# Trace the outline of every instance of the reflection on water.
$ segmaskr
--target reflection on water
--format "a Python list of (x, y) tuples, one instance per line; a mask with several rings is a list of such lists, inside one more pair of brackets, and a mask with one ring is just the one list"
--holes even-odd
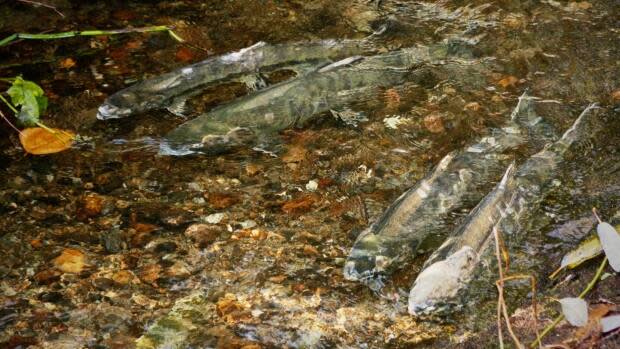
[[(398, 196), (422, 178), (449, 152), (467, 146), (505, 124), (524, 89), (537, 98), (536, 112), (562, 133), (591, 101), (603, 106), (595, 127), (595, 136), (574, 149), (521, 245), (511, 247), (511, 270), (538, 275), (543, 293), (551, 288), (545, 278), (572, 244), (545, 235), (555, 227), (587, 215), (593, 205), (605, 216), (613, 217), (620, 201), (618, 183), (619, 106), (617, 5), (613, 2), (541, 3), (462, 1), (416, 2), (386, 1), (188, 2), (133, 4), (107, 11), (109, 4), (85, 4), (60, 9), (83, 27), (121, 27), (151, 23), (175, 24), (182, 37), (205, 50), (188, 49), (158, 34), (17, 44), (2, 50), (3, 63), (21, 65), (3, 69), (1, 76), (23, 75), (51, 92), (49, 124), (72, 129), (92, 138), (85, 147), (46, 157), (26, 157), (7, 140), (2, 147), (3, 181), (0, 187), (0, 249), (6, 257), (0, 262), (2, 314), (0, 342), (28, 340), (43, 347), (85, 346), (127, 347), (138, 338), (144, 347), (163, 345), (231, 348), (270, 347), (405, 347), (416, 344), (432, 346), (463, 341), (495, 340), (485, 331), (495, 323), (495, 292), (488, 278), (479, 278), (463, 311), (440, 321), (417, 321), (407, 314), (407, 293), (425, 258), (441, 243), (442, 235), (425, 240), (418, 257), (403, 264), (378, 293), (344, 279), (342, 269), (355, 238)], [(417, 64), (402, 84), (378, 84), (365, 97), (349, 101), (343, 110), (325, 111), (302, 125), (267, 135), (250, 146), (240, 146), (221, 154), (201, 154), (179, 157), (161, 155), (164, 136), (189, 118), (253, 92), (236, 82), (210, 88), (191, 100), (187, 118), (159, 110), (108, 122), (95, 121), (96, 110), (105, 97), (132, 83), (211, 56), (241, 49), (262, 40), (273, 44), (323, 39), (362, 39), (383, 26), (387, 29), (375, 39), (373, 50), (378, 55), (404, 48), (459, 40), (471, 46), (472, 65), (443, 62)], [(69, 23), (53, 13), (2, 3), (2, 33), (55, 30)], [(64, 272), (53, 260), (68, 248), (80, 250), (86, 261), (77, 273)], [(526, 284), (513, 286), (506, 297), (515, 308), (529, 306)], [(269, 85), (296, 78), (286, 67), (263, 76)], [(519, 162), (540, 149), (540, 142), (530, 142), (514, 151)], [(466, 216), (468, 208), (454, 214), (446, 234)], [(75, 68), (58, 68), (58, 59), (76, 58)], [(49, 17), (49, 27), (31, 18), (35, 15)], [(532, 334), (521, 328), (523, 338)]]

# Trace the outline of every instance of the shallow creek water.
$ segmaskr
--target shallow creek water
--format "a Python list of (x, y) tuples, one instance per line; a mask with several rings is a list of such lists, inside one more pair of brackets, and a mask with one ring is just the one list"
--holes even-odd
[[(89, 3), (54, 2), (65, 18), (48, 9), (9, 2), (0, 2), (0, 31), (3, 37), (14, 32), (41, 32), (93, 28), (105, 29), (169, 24), (192, 45), (181, 45), (162, 33), (140, 34), (43, 42), (23, 41), (0, 49), (0, 77), (21, 75), (42, 85), (50, 100), (50, 112), (42, 119), (51, 126), (75, 130), (88, 140), (74, 149), (50, 156), (25, 156), (11, 128), (3, 126), (0, 155), (0, 343), (6, 347), (73, 348), (178, 348), (312, 348), (495, 347), (495, 292), (491, 279), (475, 282), (471, 300), (457, 313), (441, 318), (415, 318), (407, 314), (407, 293), (425, 258), (440, 244), (442, 236), (430, 238), (417, 258), (403, 265), (379, 293), (343, 278), (342, 266), (356, 237), (398, 196), (428, 173), (443, 156), (488, 134), (490, 129), (505, 124), (524, 89), (537, 98), (536, 111), (560, 133), (567, 129), (588, 103), (600, 104), (592, 136), (574, 149), (525, 237), (510, 248), (512, 272), (534, 274), (539, 280), (539, 291), (557, 298), (576, 294), (587, 283), (597, 263), (585, 266), (575, 279), (556, 287), (547, 277), (594, 224), (589, 210), (595, 205), (603, 217), (619, 219), (620, 180), (620, 6), (617, 1), (586, 2), (452, 1), (244, 1)], [(380, 52), (459, 37), (474, 42), (474, 58), (487, 58), (490, 65), (480, 68), (432, 69), (403, 85), (378, 89), (372, 98), (352, 103), (351, 110), (364, 112), (368, 120), (354, 126), (321, 114), (302, 127), (281, 132), (265, 150), (243, 148), (217, 156), (170, 157), (157, 154), (157, 140), (185, 120), (161, 110), (110, 122), (96, 121), (96, 109), (106, 96), (138, 81), (214, 55), (244, 48), (260, 41), (277, 43), (324, 39), (364, 38), (383, 26), (387, 28), (376, 43)], [(526, 283), (518, 283), (507, 289), (507, 299), (517, 318), (516, 330), (525, 339), (533, 337), (528, 321), (530, 300)], [(204, 111), (248, 93), (241, 84), (229, 83), (209, 90), (191, 104)], [(618, 277), (604, 279), (590, 297), (620, 302)], [(59, 255), (79, 254), (75, 272), (63, 270)], [(517, 150), (518, 162), (539, 150), (534, 142)], [(557, 307), (542, 308), (541, 324), (554, 315)], [(266, 78), (274, 82), (287, 77), (286, 71)], [(453, 218), (455, 228), (469, 210), (465, 210)]]

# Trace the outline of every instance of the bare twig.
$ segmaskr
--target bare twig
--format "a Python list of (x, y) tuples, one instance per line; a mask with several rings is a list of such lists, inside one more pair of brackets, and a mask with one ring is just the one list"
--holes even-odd
[(498, 300), (499, 306), (504, 317), (506, 323), (507, 329), (514, 342), (516, 347), (520, 349), (524, 347), (523, 346), (515, 334), (512, 328), (508, 314), (507, 309), (503, 295), (504, 277), (503, 273), (502, 260), (500, 248), (500, 243), (499, 232), (495, 226), (493, 230), (495, 241), (496, 256), (498, 264), (499, 279), (496, 284), (498, 291)]
[(0, 117), (6, 121), (11, 128), (12, 128), (20, 134), (21, 134), (21, 131), (11, 123), (9, 119), (0, 111)]
[(17, 0), (17, 1), (33, 5), (45, 7), (51, 9), (63, 18), (65, 17), (63, 13), (58, 10), (55, 6), (48, 4), (42, 3), (37, 1), (25, 0)]
[[(534, 319), (534, 325), (536, 336), (538, 337), (540, 336), (538, 328), (538, 321), (537, 300), (536, 302), (537, 297), (537, 293), (536, 280), (534, 276), (530, 275), (516, 274), (518, 275), (513, 275), (507, 276), (503, 279), (504, 283), (506, 281), (521, 279), (526, 279), (530, 280), (532, 291), (532, 304)], [(497, 280), (496, 285), (501, 281), (502, 280)], [(542, 347), (539, 343), (539, 347), (542, 348)]]
[(595, 207), (594, 208), (593, 206), (592, 211), (594, 215), (600, 224), (601, 222), (602, 224), (602, 221), (599, 216), (598, 217), (597, 211)]

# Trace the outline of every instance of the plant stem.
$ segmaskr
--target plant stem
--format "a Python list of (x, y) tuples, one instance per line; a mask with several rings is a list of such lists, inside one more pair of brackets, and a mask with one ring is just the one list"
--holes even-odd
[[(589, 293), (596, 283), (600, 278), (607, 263), (607, 257), (605, 257), (597, 270), (596, 274), (584, 290), (580, 293), (579, 298), (583, 298)], [(551, 324), (544, 329), (542, 333), (538, 336), (534, 342), (530, 344), (530, 348), (533, 348), (541, 342), (542, 338), (555, 328), (560, 321), (564, 318), (564, 314), (560, 314)]]
[(138, 28), (128, 28), (112, 30), (95, 30), (71, 31), (56, 33), (41, 34), (17, 33), (11, 35), (0, 41), (0, 46), (6, 45), (16, 40), (22, 39), (35, 40), (48, 40), (66, 38), (80, 36), (103, 36), (130, 33), (158, 32), (163, 31), (167, 32), (171, 37), (180, 42), (186, 41), (172, 31), (172, 27), (163, 25), (161, 26), (153, 26)]
[(0, 100), (1, 100), (16, 114), (18, 114), (18, 110), (7, 100), (0, 94)]

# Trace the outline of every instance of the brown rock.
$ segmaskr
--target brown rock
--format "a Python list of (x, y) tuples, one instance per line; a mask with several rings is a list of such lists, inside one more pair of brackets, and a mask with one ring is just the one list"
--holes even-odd
[(191, 239), (196, 242), (199, 246), (203, 247), (212, 243), (217, 239), (221, 232), (221, 228), (217, 226), (206, 224), (193, 224), (186, 229), (184, 234)]

